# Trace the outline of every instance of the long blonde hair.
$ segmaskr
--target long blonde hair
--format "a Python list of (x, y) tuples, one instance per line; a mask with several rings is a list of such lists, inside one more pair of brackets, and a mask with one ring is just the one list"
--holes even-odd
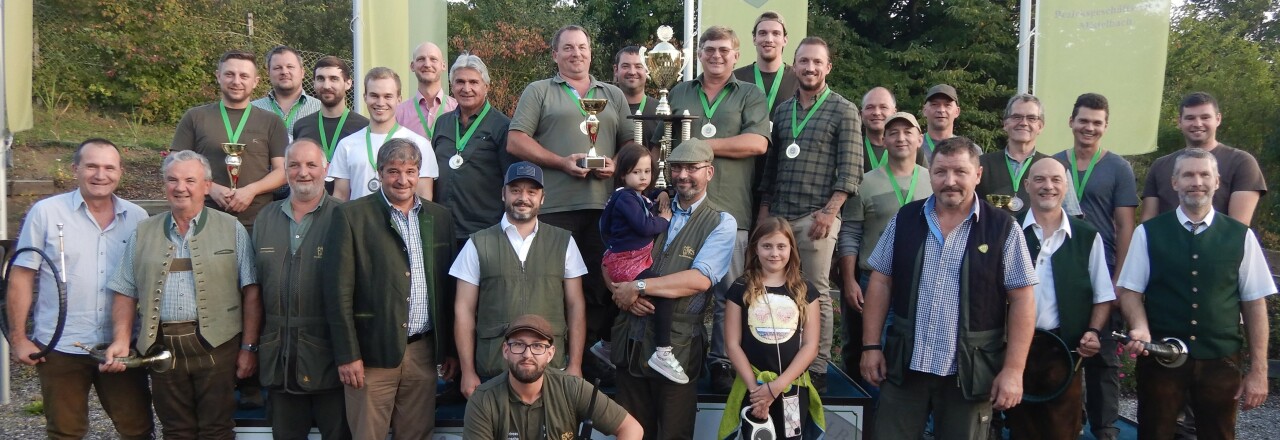
[(784, 286), (799, 309), (800, 326), (803, 327), (807, 305), (807, 284), (801, 273), (801, 263), (796, 244), (796, 239), (788, 221), (782, 217), (772, 216), (761, 221), (753, 231), (750, 237), (746, 258), (744, 276), (746, 289), (744, 294), (743, 303), (748, 306), (752, 304), (767, 292), (763, 282), (765, 275), (757, 251), (758, 244), (764, 238), (780, 232), (785, 237), (790, 247), (788, 260), (784, 268), (785, 282)]

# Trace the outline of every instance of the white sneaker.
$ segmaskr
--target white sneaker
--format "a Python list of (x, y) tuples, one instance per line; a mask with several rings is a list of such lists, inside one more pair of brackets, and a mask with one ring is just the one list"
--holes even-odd
[(657, 372), (677, 384), (687, 384), (689, 380), (682, 367), (671, 352), (671, 347), (659, 347), (646, 363)]
[(589, 348), (590, 353), (594, 355), (609, 365), (612, 365), (611, 354), (611, 346), (609, 342), (601, 340)]

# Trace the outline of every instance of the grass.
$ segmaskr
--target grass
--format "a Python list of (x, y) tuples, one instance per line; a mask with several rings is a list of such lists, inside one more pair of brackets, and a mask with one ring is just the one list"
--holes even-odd
[(154, 150), (166, 149), (171, 142), (176, 124), (145, 124), (127, 114), (108, 115), (97, 111), (72, 105), (52, 106), (48, 108), (37, 105), (34, 109), (34, 125), (32, 129), (14, 134), (16, 143), (37, 146), (58, 145), (75, 146), (86, 139), (96, 137), (108, 139), (122, 147), (138, 147)]
[(34, 416), (40, 416), (44, 415), (44, 404), (42, 400), (37, 400), (27, 404), (22, 407), (22, 411), (27, 414)]

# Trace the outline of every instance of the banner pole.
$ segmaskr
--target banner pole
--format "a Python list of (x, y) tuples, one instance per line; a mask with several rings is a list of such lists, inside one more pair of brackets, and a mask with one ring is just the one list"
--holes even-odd
[(1032, 30), (1032, 7), (1033, 0), (1021, 0), (1020, 9), (1019, 34), (1018, 46), (1019, 52), (1019, 65), (1017, 89), (1018, 93), (1027, 93), (1030, 89), (1031, 48)]

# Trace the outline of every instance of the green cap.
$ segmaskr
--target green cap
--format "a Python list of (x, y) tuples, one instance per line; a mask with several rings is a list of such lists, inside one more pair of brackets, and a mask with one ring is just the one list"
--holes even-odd
[(711, 162), (714, 158), (713, 150), (707, 141), (695, 138), (685, 140), (668, 155), (667, 162), (674, 163), (690, 163)]

